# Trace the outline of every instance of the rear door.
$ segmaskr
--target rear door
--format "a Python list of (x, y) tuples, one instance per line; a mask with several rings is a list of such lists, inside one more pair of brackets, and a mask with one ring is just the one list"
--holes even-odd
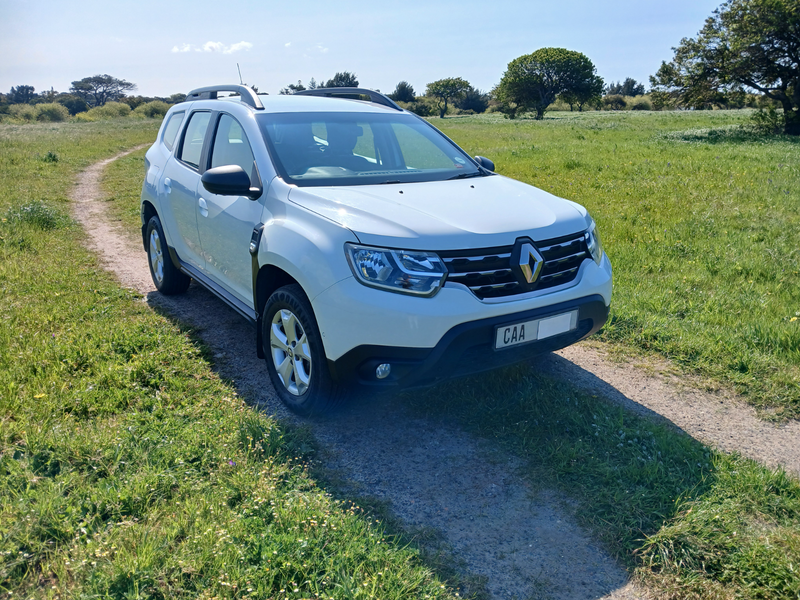
[(200, 181), (200, 166), (203, 160), (206, 138), (211, 122), (211, 111), (194, 111), (189, 115), (187, 124), (178, 144), (176, 151), (166, 164), (160, 179), (159, 193), (161, 197), (162, 219), (168, 240), (172, 244), (181, 260), (202, 270), (205, 264), (198, 229), (198, 189), (202, 187)]

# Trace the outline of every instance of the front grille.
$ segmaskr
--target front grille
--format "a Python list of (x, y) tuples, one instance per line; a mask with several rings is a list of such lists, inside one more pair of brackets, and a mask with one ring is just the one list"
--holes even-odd
[(522, 276), (519, 266), (514, 264), (512, 258), (515, 246), (511, 246), (471, 250), (438, 252), (448, 269), (447, 281), (460, 283), (466, 286), (480, 299), (504, 297), (554, 287), (573, 281), (583, 260), (589, 256), (584, 232), (570, 236), (534, 243), (542, 257), (544, 262), (538, 278), (533, 284), (528, 284)]

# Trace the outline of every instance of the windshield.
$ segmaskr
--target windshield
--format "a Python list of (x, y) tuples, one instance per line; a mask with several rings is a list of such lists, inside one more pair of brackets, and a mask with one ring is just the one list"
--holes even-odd
[(335, 186), (434, 181), (483, 175), (467, 155), (434, 128), (415, 116), (404, 113), (338, 113), (287, 113), (259, 115), (259, 123), (281, 177), (289, 183), (301, 186)]

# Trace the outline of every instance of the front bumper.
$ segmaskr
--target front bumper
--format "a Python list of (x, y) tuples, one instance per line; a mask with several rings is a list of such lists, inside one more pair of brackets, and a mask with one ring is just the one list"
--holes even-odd
[[(365, 345), (354, 348), (336, 360), (328, 362), (333, 378), (343, 384), (354, 383), (387, 387), (425, 387), (450, 378), (477, 373), (520, 362), (537, 355), (566, 347), (598, 331), (608, 319), (609, 308), (599, 294), (514, 314), (489, 318), (457, 325), (448, 331), (434, 348), (420, 348)], [(577, 328), (571, 331), (527, 344), (494, 350), (495, 331), (498, 327), (568, 312), (578, 309)], [(377, 366), (384, 363), (392, 365), (391, 374), (384, 379), (378, 379), (375, 374)]]

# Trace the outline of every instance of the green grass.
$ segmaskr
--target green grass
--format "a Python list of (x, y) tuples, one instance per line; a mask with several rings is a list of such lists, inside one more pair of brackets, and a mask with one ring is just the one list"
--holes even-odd
[(800, 483), (782, 470), (770, 470), (750, 460), (714, 451), (675, 429), (638, 416), (600, 398), (579, 391), (562, 379), (557, 380), (537, 373), (525, 365), (462, 381), (453, 382), (407, 398), (411, 407), (427, 416), (459, 421), (466, 428), (525, 460), (524, 476), (535, 485), (559, 487), (571, 500), (567, 508), (585, 526), (659, 598), (694, 598), (797, 599), (800, 590)]
[(552, 113), (544, 121), (510, 120), (494, 115), (430, 120), (471, 153), (491, 157), (499, 172), (585, 205), (598, 223), (603, 242), (614, 267), (614, 295), (610, 320), (600, 338), (623, 348), (659, 353), (685, 369), (735, 388), (766, 417), (779, 420), (800, 418), (800, 138), (759, 136), (739, 126), (748, 124), (749, 111), (687, 112), (672, 113), (624, 112)]
[[(585, 205), (595, 218), (615, 269), (611, 320), (600, 335), (615, 352), (656, 352), (682, 368), (738, 390), (766, 417), (784, 421), (800, 415), (800, 139), (758, 136), (747, 129), (747, 112), (555, 114), (542, 122), (505, 120), (494, 115), (431, 121), (471, 152), (493, 158), (499, 171)], [(523, 367), (444, 386), (410, 400), (418, 410), (460, 420), (466, 427), (527, 459), (529, 480), (558, 486), (575, 500), (574, 514), (653, 590), (664, 598), (799, 598), (800, 592), (800, 485), (796, 479), (743, 458), (719, 453), (672, 429), (654, 423)]]
[(118, 220), (124, 229), (135, 234), (141, 229), (140, 205), (141, 185), (144, 175), (144, 156), (148, 148), (144, 148), (121, 158), (109, 165), (104, 174), (102, 184), (105, 195), (105, 199), (108, 203), (107, 212), (113, 219)]
[(316, 485), (305, 464), (313, 449), (306, 431), (286, 428), (242, 403), (231, 386), (216, 375), (206, 350), (188, 329), (151, 310), (136, 294), (121, 289), (82, 245), (84, 232), (69, 219), (68, 192), (77, 171), (96, 161), (154, 138), (157, 123), (118, 121), (82, 124), (0, 126), (0, 288), (3, 300), (0, 322), (0, 589), (2, 597), (69, 598), (448, 598), (454, 595), (419, 559), (419, 552), (386, 534), (382, 526), (352, 503), (335, 500)]

